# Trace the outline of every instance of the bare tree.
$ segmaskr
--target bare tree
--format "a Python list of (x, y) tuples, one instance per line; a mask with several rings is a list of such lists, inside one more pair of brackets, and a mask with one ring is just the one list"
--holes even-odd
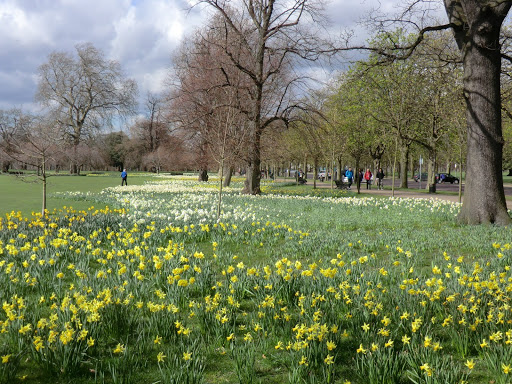
[(221, 168), (231, 169), (235, 160), (239, 158), (241, 149), (245, 147), (244, 136), (246, 121), (244, 102), (248, 97), (246, 85), (240, 73), (232, 64), (223, 51), (210, 42), (222, 39), (220, 25), (218, 17), (212, 19), (204, 29), (197, 32), (193, 38), (185, 41), (179, 53), (175, 59), (175, 73), (174, 78), (177, 83), (171, 96), (170, 118), (181, 131), (186, 132), (188, 140), (196, 144), (199, 173), (199, 180), (206, 181), (208, 168), (212, 160), (218, 163)]
[[(234, 2), (226, 0), (203, 0), (199, 2), (211, 6), (222, 19), (225, 39), (210, 42), (222, 50), (231, 62), (247, 79), (248, 89), (247, 112), (249, 144), (247, 160), (247, 171), (244, 192), (250, 194), (260, 194), (261, 137), (264, 130), (276, 120), (288, 121), (291, 111), (298, 106), (294, 92), (296, 86), (302, 85), (303, 75), (291, 71), (296, 63), (295, 59), (318, 60), (320, 51), (318, 34), (315, 29), (320, 27), (321, 23), (312, 23), (320, 19), (320, 2), (301, 1), (289, 2), (273, 0), (238, 1)], [(300, 27), (308, 22), (308, 30)]]
[(83, 139), (106, 124), (111, 123), (114, 116), (125, 116), (133, 112), (136, 102), (137, 87), (134, 81), (125, 77), (118, 62), (104, 59), (104, 54), (90, 43), (76, 45), (76, 56), (65, 52), (54, 52), (49, 55), (47, 62), (40, 66), (38, 88), (36, 99), (51, 111), (57, 124), (62, 127), (64, 136), (72, 146), (73, 153), (71, 173), (79, 173), (78, 156), (79, 146)]
[(163, 101), (161, 97), (152, 93), (148, 93), (145, 102), (145, 116), (137, 120), (132, 129), (133, 132), (139, 140), (141, 140), (145, 148), (146, 152), (152, 152), (156, 150), (169, 132), (168, 125), (164, 122), (162, 109), (163, 105)]
[[(48, 164), (54, 155), (60, 152), (59, 145), (59, 140), (60, 134), (58, 129), (51, 120), (26, 114), (18, 110), (10, 110), (0, 121), (0, 134), (3, 139), (1, 145), (4, 150), (15, 160), (37, 169), (37, 174), (19, 175), (26, 181), (34, 180), (42, 182), (42, 208), (41, 212), (44, 217), (47, 205), (47, 181), (48, 177), (47, 170)], [(7, 114), (10, 118), (5, 119)]]

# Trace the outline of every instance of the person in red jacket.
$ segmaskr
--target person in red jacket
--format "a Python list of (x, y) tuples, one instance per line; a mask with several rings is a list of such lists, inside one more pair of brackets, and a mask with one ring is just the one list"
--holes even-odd
[(372, 174), (370, 170), (371, 169), (367, 169), (364, 175), (364, 179), (366, 180), (367, 185), (367, 189), (371, 189), (372, 175)]

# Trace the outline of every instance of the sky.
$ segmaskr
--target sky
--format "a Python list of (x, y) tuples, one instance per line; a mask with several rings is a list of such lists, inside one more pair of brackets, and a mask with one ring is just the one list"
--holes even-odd
[[(103, 51), (106, 58), (118, 61), (127, 76), (138, 83), (141, 98), (149, 92), (159, 93), (165, 90), (165, 80), (172, 64), (171, 57), (183, 38), (202, 25), (209, 11), (205, 6), (190, 8), (190, 0), (0, 0), (0, 109), (18, 108), (35, 111), (37, 107), (34, 100), (38, 79), (37, 75), (38, 67), (46, 62), (50, 53), (56, 51), (74, 53), (75, 45), (88, 42)], [(326, 10), (332, 22), (331, 29), (335, 31), (347, 28), (360, 30), (356, 23), (372, 8), (380, 4), (382, 8), (391, 8), (394, 2), (382, 0), (331, 0)]]

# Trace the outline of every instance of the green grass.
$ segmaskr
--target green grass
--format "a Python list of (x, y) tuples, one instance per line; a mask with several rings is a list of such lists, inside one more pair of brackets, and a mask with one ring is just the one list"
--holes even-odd
[[(10, 302), (13, 296), (24, 297), (25, 303), (19, 323), (0, 336), (0, 356), (12, 352), (4, 340), (22, 340), (17, 329), (26, 322), (34, 324), (53, 311), (50, 296), (55, 291), (57, 305), (62, 305), (63, 298), (85, 293), (87, 300), (100, 299), (106, 288), (122, 301), (133, 294), (132, 303), (121, 306), (111, 301), (101, 309), (101, 322), (86, 324), (97, 342), (75, 376), (51, 375), (42, 370), (34, 357), (33, 340), (43, 330), (26, 337), (17, 381), (34, 384), (151, 383), (161, 382), (156, 355), (162, 350), (170, 359), (194, 348), (196, 340), (205, 362), (204, 383), (248, 384), (236, 376), (236, 365), (226, 336), (233, 332), (237, 338), (235, 354), (247, 353), (242, 346), (256, 353), (252, 383), (267, 384), (287, 383), (289, 370), (298, 364), (290, 352), (274, 348), (278, 341), (294, 341), (292, 327), (300, 322), (308, 326), (318, 323), (339, 326), (341, 331), (327, 335), (337, 343), (334, 384), (343, 384), (348, 377), (352, 383), (369, 384), (367, 372), (354, 366), (362, 357), (355, 352), (361, 342), (367, 349), (372, 341), (378, 341), (383, 350), (383, 343), (392, 337), (396, 349), (410, 350), (400, 343), (403, 334), (413, 336), (415, 345), (421, 346), (426, 335), (442, 342), (443, 351), (425, 355), (433, 361), (438, 357), (460, 370), (468, 358), (476, 359), (478, 372), (468, 383), (488, 382), (500, 373), (486, 368), (478, 344), (496, 330), (505, 333), (512, 323), (512, 311), (504, 309), (505, 323), (487, 322), (475, 333), (457, 324), (462, 315), (455, 305), (476, 301), (481, 304), (475, 314), (467, 313), (469, 324), (477, 317), (485, 317), (490, 308), (509, 307), (508, 293), (512, 289), (509, 265), (512, 254), (509, 229), (491, 226), (462, 226), (455, 221), (456, 211), (422, 199), (394, 201), (381, 198), (341, 199), (356, 193), (275, 183), (264, 187), (266, 196), (240, 196), (238, 189), (224, 195), (225, 218), (219, 222), (211, 212), (215, 210), (217, 197), (212, 184), (183, 181), (190, 188), (174, 189), (173, 180), (164, 180), (170, 192), (161, 191), (161, 184), (136, 191), (125, 189), (90, 197), (111, 207), (125, 206), (130, 214), (87, 214), (84, 220), (74, 220), (74, 215), (53, 215), (48, 219), (57, 225), (40, 228), (21, 223), (17, 229), (6, 224), (0, 238), (5, 245), (0, 262), (1, 302)], [(98, 192), (105, 186), (119, 185), (118, 173), (105, 176), (53, 177), (54, 189)], [(321, 364), (303, 376), (308, 384), (326, 383), (322, 376), (326, 349), (324, 341), (310, 347), (308, 358)], [(204, 311), (207, 294), (211, 298), (216, 292), (220, 295), (218, 308), (227, 308), (229, 322), (220, 324)], [(176, 314), (163, 310), (151, 314), (148, 309), (136, 310), (134, 304), (138, 301), (172, 303), (180, 308)], [(289, 282), (276, 273), (266, 278), (263, 267), (268, 264), (275, 272), (282, 259), (291, 260), (290, 270), (297, 268)], [(112, 362), (129, 368), (134, 361), (131, 380), (114, 381), (107, 365)], [(195, 284), (182, 289), (169, 285), (167, 277), (178, 274), (197, 278)], [(462, 356), (455, 348), (457, 339), (453, 331), (472, 336), (469, 350)], [(254, 331), (257, 343), (244, 345), (243, 338), (256, 322), (262, 323), (265, 334)], [(193, 329), (190, 337), (177, 337), (174, 319)], [(425, 325), (415, 337), (410, 332), (412, 317), (422, 316)], [(392, 319), (391, 336), (378, 335), (384, 315)], [(437, 285), (432, 285), (432, 279), (443, 281), (440, 299), (428, 300)], [(177, 254), (167, 260), (163, 255), (170, 239), (178, 248)], [(111, 356), (116, 343), (126, 344), (131, 354)], [(463, 284), (453, 266), (461, 267), (461, 277), (478, 280), (477, 288)], [(384, 361), (368, 353), (367, 358), (375, 373)], [(93, 202), (57, 199), (62, 204), (91, 206)], [(304, 314), (298, 312), (298, 291), (305, 296)], [(275, 297), (276, 307), (261, 306), (267, 295)], [(59, 330), (63, 329), (68, 311), (59, 310)], [(313, 266), (315, 262), (315, 274), (309, 279), (300, 272)], [(339, 270), (335, 277), (328, 277), (320, 272), (335, 267)], [(455, 317), (451, 329), (441, 325), (448, 315)], [(33, 249), (40, 237), (46, 237), (45, 248)], [(130, 176), (130, 182), (138, 183), (152, 176)], [(392, 383), (410, 383), (405, 372)], [(364, 323), (372, 324), (371, 334), (361, 331)], [(157, 298), (155, 288), (165, 290), (166, 298)], [(147, 276), (141, 282), (134, 278), (136, 270)], [(165, 261), (161, 267), (153, 266), (155, 256)], [(371, 312), (375, 302), (383, 306), (376, 315)], [(254, 266), (258, 273), (250, 278), (246, 270)], [(27, 277), (29, 273), (39, 280), (33, 287)], [(94, 370), (105, 373), (105, 380), (94, 377)], [(434, 373), (445, 375), (447, 371), (440, 364)], [(162, 346), (153, 341), (157, 334), (164, 337)], [(435, 383), (461, 382), (441, 377)], [(399, 318), (406, 310), (412, 315), (408, 321)], [(96, 274), (102, 270), (112, 270), (103, 279)], [(449, 294), (456, 294), (455, 304), (448, 304)], [(286, 311), (292, 319), (284, 323), (282, 316)], [(321, 294), (326, 299), (313, 303), (313, 298)], [(301, 271), (294, 265), (295, 260), (302, 262)], [(195, 258), (196, 252), (204, 252), (204, 258)], [(332, 289), (344, 294), (337, 299)], [(63, 237), (69, 246), (58, 245)], [(230, 303), (229, 298), (237, 300), (239, 307)], [(191, 268), (179, 271), (185, 262)], [(443, 273), (434, 272), (433, 266), (439, 267)], [(78, 276), (77, 270), (85, 272), (85, 277)], [(407, 289), (399, 287), (406, 279)], [(351, 302), (340, 300), (346, 294)], [(347, 328), (350, 336), (340, 335)], [(419, 364), (427, 362), (419, 355)], [(202, 272), (194, 273), (196, 264)], [(11, 252), (14, 245), (20, 253)], [(142, 259), (148, 264), (141, 269)], [(209, 223), (208, 231), (201, 226)], [(233, 268), (227, 275), (221, 272)]]
[[(87, 201), (79, 201), (52, 196), (56, 192), (70, 192), (75, 191), (96, 193), (107, 187), (111, 187), (120, 185), (121, 179), (118, 172), (107, 172), (101, 175), (96, 175), (74, 176), (63, 174), (52, 176), (48, 178), (47, 192), (47, 209), (50, 211), (66, 206), (71, 206), (76, 209), (80, 210), (89, 208), (92, 204)], [(0, 215), (13, 211), (20, 211), (25, 215), (30, 215), (31, 212), (40, 212), (42, 205), (42, 183), (34, 176), (25, 175), (21, 177), (13, 175), (0, 174), (0, 211)], [(130, 173), (128, 179), (129, 185), (139, 185), (152, 178), (152, 176), (145, 174)]]

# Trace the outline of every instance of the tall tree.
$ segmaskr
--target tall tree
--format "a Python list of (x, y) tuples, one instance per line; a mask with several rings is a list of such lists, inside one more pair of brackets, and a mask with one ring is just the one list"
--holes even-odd
[(205, 28), (199, 30), (192, 38), (185, 41), (179, 53), (175, 58), (175, 73), (174, 78), (176, 82), (171, 98), (170, 118), (180, 130), (186, 132), (190, 141), (194, 142), (198, 150), (198, 163), (200, 171), (200, 180), (206, 180), (207, 169), (211, 160), (223, 165), (229, 171), (237, 160), (241, 157), (241, 153), (246, 146), (245, 135), (247, 118), (245, 101), (248, 97), (246, 80), (234, 66), (223, 50), (214, 41), (224, 40), (226, 44), (236, 44), (223, 35), (222, 20), (218, 17), (213, 17)]
[(76, 55), (65, 52), (53, 52), (48, 57), (48, 61), (40, 66), (36, 100), (49, 109), (52, 113), (57, 124), (63, 128), (63, 134), (73, 148), (74, 158), (71, 165), (71, 173), (79, 173), (79, 167), (77, 159), (79, 146), (87, 135), (111, 122), (114, 116), (124, 116), (133, 113), (136, 104), (137, 86), (134, 81), (125, 77), (118, 62), (105, 59), (104, 54), (90, 43), (76, 45)]
[[(283, 76), (284, 69), (293, 67), (296, 57), (315, 61), (319, 56), (319, 38), (314, 29), (321, 26), (309, 22), (307, 31), (300, 26), (310, 21), (319, 21), (320, 3), (305, 0), (292, 2), (281, 0), (261, 0), (232, 2), (228, 0), (201, 0), (200, 2), (213, 7), (224, 23), (224, 35), (230, 39), (211, 42), (222, 49), (235, 67), (246, 77), (249, 85), (248, 92), (248, 108), (247, 112), (249, 139), (247, 170), (244, 192), (248, 194), (260, 194), (261, 139), (263, 131), (276, 120), (287, 121), (290, 112), (295, 106), (293, 88), (301, 82), (302, 76)], [(226, 44), (227, 40), (232, 44)]]
[(445, 7), (458, 46), (462, 54), (464, 69), (464, 95), (467, 107), (466, 117), (468, 125), (467, 145), (468, 149), (466, 180), (463, 205), (459, 216), (462, 221), (470, 224), (485, 223), (509, 224), (510, 220), (507, 210), (503, 186), (502, 165), (503, 141), (501, 111), (500, 78), (501, 64), (500, 33), (502, 25), (512, 5), (512, 1), (476, 0), (444, 0)]
[(451, 29), (460, 52), (464, 69), (463, 92), (466, 104), (467, 140), (466, 183), (462, 208), (459, 217), (461, 222), (470, 224), (491, 223), (506, 225), (510, 223), (511, 219), (507, 211), (503, 186), (502, 165), (503, 139), (501, 113), (500, 76), (502, 49), (500, 42), (500, 34), (503, 23), (512, 5), (512, 0), (442, 0), (449, 23), (423, 26), (426, 19), (418, 21), (410, 18), (416, 8), (425, 5), (430, 6), (430, 1), (411, 0), (400, 17), (390, 20), (388, 16), (380, 20), (380, 27), (384, 30), (397, 21), (417, 28), (417, 39), (410, 45), (395, 44), (390, 49), (381, 51), (386, 60), (407, 59), (424, 39), (425, 35), (432, 31)]

